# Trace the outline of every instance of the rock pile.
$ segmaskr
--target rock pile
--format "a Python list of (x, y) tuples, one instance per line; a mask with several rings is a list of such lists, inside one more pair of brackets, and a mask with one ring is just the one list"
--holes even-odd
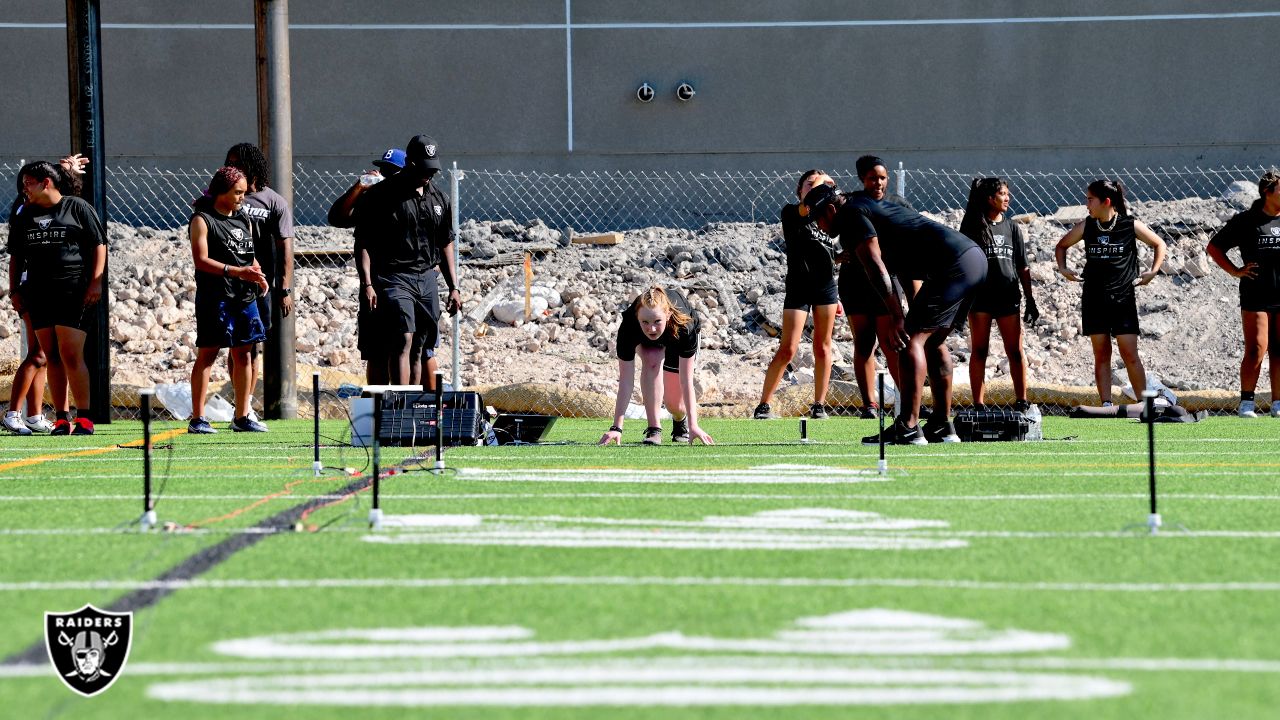
[[(462, 376), (465, 385), (491, 386), (523, 381), (549, 383), (571, 390), (612, 394), (617, 379), (611, 347), (620, 312), (643, 288), (656, 284), (685, 291), (703, 321), (700, 388), (705, 402), (754, 402), (780, 325), (785, 258), (778, 224), (714, 223), (696, 231), (653, 227), (626, 232), (622, 243), (606, 246), (572, 244), (568, 236), (539, 222), (464, 222), (459, 236), (464, 314), (461, 324)], [(1136, 214), (1169, 243), (1164, 274), (1138, 292), (1142, 329), (1140, 348), (1148, 369), (1176, 389), (1235, 388), (1241, 344), (1236, 282), (1207, 260), (1202, 250), (1212, 232), (1257, 195), (1248, 186), (1229, 188), (1224, 197), (1135, 205)], [(194, 355), (194, 280), (185, 228), (163, 230), (110, 225), (113, 367), (116, 377), (137, 378), (139, 384), (184, 381)], [(350, 232), (323, 227), (299, 227), (295, 288), (297, 347), (300, 362), (361, 376), (356, 344), (357, 278), (345, 251), (351, 247)], [(1035, 382), (1071, 385), (1092, 385), (1092, 358), (1087, 339), (1079, 335), (1080, 287), (1054, 272), (1053, 247), (1067, 228), (1050, 218), (1033, 218), (1027, 225), (1031, 270), (1042, 319), (1025, 330), (1027, 356)], [(19, 322), (9, 302), (0, 303), (0, 355), (17, 356)], [(993, 338), (988, 375), (1006, 377), (1008, 366), (998, 338)], [(851, 335), (843, 319), (837, 323), (837, 365), (848, 363)], [(532, 259), (531, 312), (526, 321), (524, 257)], [(811, 377), (812, 353), (802, 352), (795, 362), (798, 380)], [(958, 359), (968, 359), (969, 341), (962, 333), (949, 342)], [(441, 366), (449, 368), (450, 323), (446, 322)], [(1084, 256), (1078, 247), (1069, 253), (1070, 266), (1081, 267)], [(938, 219), (958, 227), (960, 212), (951, 210)], [(0, 245), (7, 245), (7, 227), (0, 229)], [(0, 257), (0, 271), (7, 270), (8, 255)]]

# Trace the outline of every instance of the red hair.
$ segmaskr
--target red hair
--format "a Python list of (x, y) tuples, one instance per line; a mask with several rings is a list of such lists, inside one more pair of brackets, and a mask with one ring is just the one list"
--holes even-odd
[(216, 197), (229, 191), (241, 180), (246, 180), (245, 174), (237, 168), (230, 166), (223, 166), (215, 172), (209, 184), (208, 193), (211, 197)]

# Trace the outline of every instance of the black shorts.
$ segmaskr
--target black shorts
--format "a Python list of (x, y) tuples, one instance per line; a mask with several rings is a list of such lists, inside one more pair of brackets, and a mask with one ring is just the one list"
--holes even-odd
[(375, 279), (378, 307), (378, 323), (383, 333), (411, 333), (431, 339), (432, 344), (438, 331), (439, 303), (435, 271), (431, 271), (421, 275), (395, 275)]
[(386, 340), (379, 322), (379, 313), (365, 309), (365, 302), (361, 297), (357, 320), (357, 346), (362, 360), (380, 360), (386, 357)]
[(259, 317), (263, 325), (264, 333), (270, 330), (272, 322), (272, 293), (270, 291), (265, 295), (258, 297), (256, 302), (258, 309)]
[(37, 290), (33, 283), (25, 283), (20, 291), (23, 304), (30, 317), (33, 329), (38, 330), (60, 326), (86, 331), (90, 312), (83, 304), (86, 286), (82, 284), (46, 284), (46, 289)]
[[(855, 259), (841, 268), (839, 284), (839, 297), (846, 315), (864, 315), (874, 317), (889, 314), (880, 296), (872, 286), (861, 263)], [(897, 277), (890, 275), (896, 296), (902, 297), (901, 286)]]
[(809, 313), (811, 306), (819, 305), (835, 305), (838, 300), (837, 284), (835, 278), (831, 278), (824, 281), (814, 282), (809, 278), (795, 278), (787, 277), (783, 305), (783, 310), (801, 310)]
[(258, 311), (258, 303), (254, 301), (245, 302), (223, 299), (211, 301), (197, 297), (196, 306), (196, 317), (197, 331), (196, 346), (200, 348), (216, 347), (221, 348), (237, 347), (259, 343), (265, 341), (265, 330)]
[[(665, 355), (663, 365), (664, 372), (679, 374), (679, 370), (680, 352), (678, 348), (668, 347), (665, 351)], [(692, 340), (695, 348), (698, 347), (699, 339), (696, 335)]]
[(986, 313), (996, 317), (1001, 317), (1018, 314), (1021, 306), (1021, 292), (1018, 284), (1002, 284), (993, 286), (989, 281), (983, 283), (977, 290), (970, 312)]
[(988, 263), (985, 252), (975, 245), (962, 253), (950, 267), (925, 277), (919, 292), (913, 299), (906, 320), (906, 331), (911, 334), (945, 328), (954, 329), (963, 324), (977, 289), (985, 279), (988, 268)]
[(1135, 293), (1131, 291), (1120, 296), (1110, 295), (1103, 292), (1091, 292), (1086, 284), (1082, 296), (1082, 334), (1087, 336), (1092, 335), (1107, 335), (1114, 336), (1130, 334), (1136, 335), (1140, 332)]

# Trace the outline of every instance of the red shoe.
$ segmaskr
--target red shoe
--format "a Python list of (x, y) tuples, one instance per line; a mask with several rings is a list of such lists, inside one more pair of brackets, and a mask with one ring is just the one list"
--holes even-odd
[(82, 417), (77, 417), (74, 422), (75, 426), (70, 433), (72, 435), (93, 435), (95, 431), (94, 424), (88, 418)]
[(54, 423), (50, 435), (69, 435), (71, 431), (71, 423), (65, 419), (57, 419)]

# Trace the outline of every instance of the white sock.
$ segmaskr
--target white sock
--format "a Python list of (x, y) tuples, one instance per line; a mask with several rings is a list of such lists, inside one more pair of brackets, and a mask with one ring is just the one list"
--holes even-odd
[(27, 422), (33, 423), (46, 418), (41, 414), (39, 415), (33, 415), (26, 418)]
[(11, 410), (6, 412), (6, 417), (18, 417), (20, 412)]

